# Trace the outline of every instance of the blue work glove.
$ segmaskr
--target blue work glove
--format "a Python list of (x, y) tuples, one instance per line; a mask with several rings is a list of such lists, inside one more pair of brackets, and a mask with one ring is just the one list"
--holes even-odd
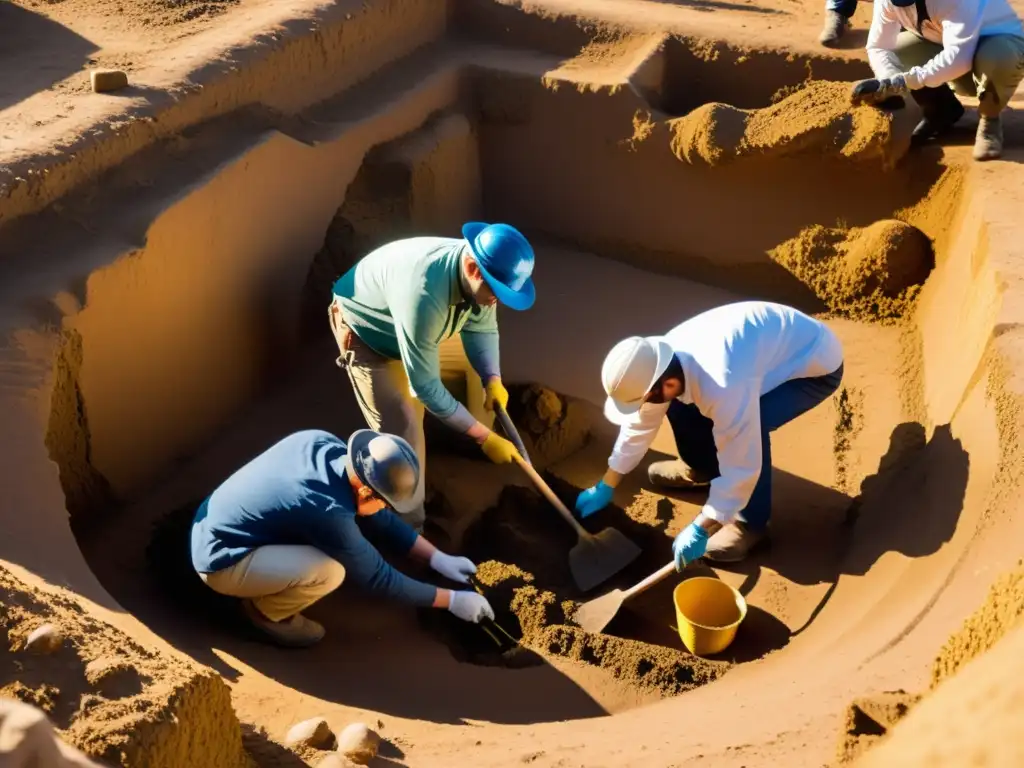
[(575, 503), (575, 510), (584, 518), (602, 509), (609, 504), (612, 499), (613, 493), (613, 489), (602, 480), (592, 487), (581, 492), (578, 496)]
[(703, 556), (706, 550), (709, 537), (707, 532), (694, 521), (677, 535), (673, 543), (673, 553), (677, 572), (681, 572), (687, 564)]

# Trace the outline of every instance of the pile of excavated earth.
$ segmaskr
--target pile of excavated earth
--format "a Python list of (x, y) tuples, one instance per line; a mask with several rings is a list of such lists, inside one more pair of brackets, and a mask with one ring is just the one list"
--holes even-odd
[[(861, 47), (824, 51), (813, 45), (823, 8), (766, 0), (753, 5), (645, 0), (196, 0), (0, 2), (0, 448), (0, 763), (127, 767), (631, 765), (1019, 765), (1024, 598), (1023, 454), (1024, 264), (1017, 216), (1024, 202), (1024, 129), (1010, 110), (1004, 161), (977, 165), (957, 132), (941, 146), (910, 148), (915, 107), (892, 111), (848, 104), (849, 85), (869, 72)], [(380, 602), (346, 584), (308, 611), (327, 631), (317, 647), (286, 653), (248, 632), (235, 602), (210, 591), (190, 567), (187, 538), (195, 505), (234, 469), (287, 433), (315, 426), (345, 437), (363, 422), (336, 359), (326, 315), (332, 281), (377, 244), (417, 234), (456, 236), (467, 220), (511, 222), (535, 244), (538, 300), (530, 312), (500, 313), (503, 376), (513, 394), (509, 409), (534, 466), (566, 505), (603, 474), (616, 433), (602, 415), (601, 359), (622, 336), (658, 333), (705, 309), (748, 297), (786, 302), (825, 320), (844, 343), (845, 377), (834, 398), (773, 435), (773, 545), (735, 568), (691, 567), (632, 599), (602, 632), (587, 632), (575, 620), (581, 602), (636, 583), (671, 560), (671, 542), (703, 505), (701, 492), (655, 492), (645, 469), (676, 451), (668, 428), (586, 529), (619, 529), (643, 554), (593, 590), (580, 591), (568, 567), (576, 535), (518, 466), (495, 466), (428, 418), (428, 539), (479, 564), (473, 584), (496, 609), (493, 626)], [(719, 578), (742, 593), (749, 609), (732, 646), (707, 658), (687, 652), (676, 625), (671, 590), (693, 573)], [(441, 345), (442, 377), (449, 390), (484, 420), (480, 385), (457, 340)], [(395, 559), (402, 571), (427, 580), (437, 576)]]

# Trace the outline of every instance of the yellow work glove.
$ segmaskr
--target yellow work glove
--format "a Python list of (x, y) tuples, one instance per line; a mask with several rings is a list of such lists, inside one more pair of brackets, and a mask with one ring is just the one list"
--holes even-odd
[(500, 378), (494, 377), (489, 380), (485, 386), (485, 395), (484, 406), (487, 411), (495, 411), (495, 403), (501, 406), (502, 410), (507, 410), (509, 395)]
[(495, 464), (505, 464), (512, 463), (518, 454), (517, 450), (513, 443), (499, 436), (495, 432), (490, 432), (481, 447), (486, 456)]

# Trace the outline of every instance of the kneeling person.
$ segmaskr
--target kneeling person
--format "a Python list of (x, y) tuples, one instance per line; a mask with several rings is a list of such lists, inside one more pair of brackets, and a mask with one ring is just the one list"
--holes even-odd
[(442, 608), (469, 622), (495, 617), (487, 600), (476, 592), (443, 589), (409, 578), (389, 565), (364, 534), (395, 551), (429, 563), (436, 572), (454, 581), (467, 584), (476, 567), (469, 559), (444, 554), (396, 515), (415, 507), (420, 466), (410, 443), (399, 437), (364, 429), (354, 432), (347, 443), (323, 430), (305, 430), (287, 436), (235, 472), (203, 501), (195, 516), (191, 533), (192, 564), (205, 583), (217, 593), (240, 598), (248, 619), (271, 640), (285, 646), (308, 646), (321, 640), (325, 628), (300, 612), (337, 588), (346, 577), (370, 591), (414, 606)]
[(673, 431), (680, 459), (650, 464), (649, 479), (657, 485), (679, 488), (711, 487), (708, 498), (696, 520), (676, 537), (673, 547), (677, 568), (703, 556), (719, 562), (739, 562), (766, 535), (771, 511), (771, 433), (828, 398), (839, 387), (843, 374), (843, 352), (840, 341), (825, 324), (792, 308), (770, 302), (750, 301), (721, 306), (697, 315), (658, 337), (629, 337), (614, 346), (604, 361), (601, 380), (608, 396), (604, 415), (621, 428), (604, 479), (578, 496), (575, 509), (584, 517), (609, 504), (614, 486), (641, 462), (666, 416)]

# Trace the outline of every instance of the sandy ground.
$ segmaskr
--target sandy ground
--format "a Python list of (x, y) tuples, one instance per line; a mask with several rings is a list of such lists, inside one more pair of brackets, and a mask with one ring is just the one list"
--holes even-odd
[[(336, 733), (351, 720), (367, 721), (387, 739), (378, 764), (397, 765), (816, 765), (861, 754), (907, 714), (909, 738), (885, 746), (910, 765), (944, 728), (943, 690), (957, 703), (974, 695), (958, 672), (1006, 651), (1022, 603), (1014, 576), (988, 587), (1020, 558), (1018, 422), (1018, 237), (1008, 215), (1020, 208), (1021, 124), (1009, 115), (1007, 161), (969, 170), (970, 119), (945, 149), (904, 156), (912, 114), (845, 110), (839, 82), (796, 87), (806, 74), (843, 81), (862, 71), (866, 3), (842, 51), (818, 51), (819, 6), (786, 2), (572, 0), (523, 3), (527, 18), (509, 3), (365, 2), (191, 2), (0, 3), (0, 225), (0, 311), (9, 340), (0, 361), (7, 454), (0, 604), (7, 645), (0, 690), (46, 710), (61, 734), (89, 755), (120, 765), (197, 765), (190, 743), (206, 744), (204, 766), (313, 764), (324, 754), (281, 746), (295, 721), (324, 716)], [(656, 332), (711, 305), (766, 292), (827, 316), (848, 351), (844, 390), (775, 437), (776, 544), (750, 562), (715, 574), (744, 593), (752, 611), (731, 650), (709, 663), (688, 658), (664, 617), (674, 579), (645, 594), (609, 636), (580, 637), (554, 606), (579, 598), (552, 564), (565, 535), (519, 473), (440, 446), (430, 463), (434, 537), (481, 560), (513, 561), (509, 541), (540, 542), (513, 593), (495, 563), (503, 617), (533, 654), (521, 666), (479, 651), (481, 639), (343, 588), (311, 611), (329, 628), (326, 643), (301, 655), (278, 652), (152, 582), (144, 558), (154, 522), (198, 498), (247, 457), (290, 430), (314, 425), (345, 434), (360, 422), (316, 319), (325, 281), (378, 239), (423, 230), (450, 232), (465, 217), (498, 214), (536, 234), (544, 299), (529, 314), (503, 318), (503, 364), (508, 381), (541, 382), (573, 403), (573, 436), (549, 440), (545, 469), (566, 499), (598, 477), (613, 435), (598, 414), (600, 358), (624, 332)], [(616, 525), (644, 544), (644, 557), (611, 585), (625, 586), (667, 560), (671, 538), (699, 510), (700, 496), (656, 494), (637, 471), (592, 526)], [(68, 636), (54, 657), (27, 656), (26, 637), (45, 620)], [(88, 92), (89, 67), (124, 68), (132, 87), (114, 96)], [(674, 452), (666, 430), (649, 459)], [(991, 662), (976, 675), (993, 688)]]

